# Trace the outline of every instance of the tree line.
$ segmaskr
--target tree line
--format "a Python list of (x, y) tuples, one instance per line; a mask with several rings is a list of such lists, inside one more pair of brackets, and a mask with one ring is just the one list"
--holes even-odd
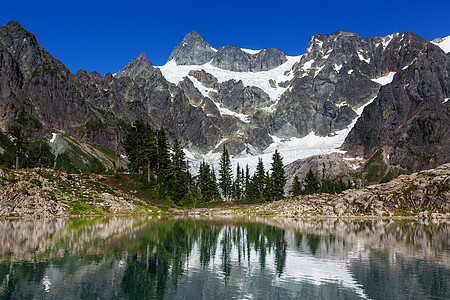
[(48, 143), (40, 140), (29, 140), (29, 136), (25, 133), (23, 131), (21, 127), (17, 125), (8, 126), (8, 130), (4, 133), (0, 131), (0, 166), (7, 168), (15, 168), (16, 170), (20, 168), (49, 167), (53, 167), (55, 158)]
[(284, 186), (286, 182), (282, 159), (278, 151), (273, 154), (271, 172), (264, 170), (263, 160), (259, 160), (255, 174), (251, 177), (248, 165), (244, 168), (238, 165), (234, 174), (233, 173), (229, 153), (224, 145), (217, 173), (213, 166), (203, 161), (200, 166), (197, 174), (192, 175), (189, 170), (188, 162), (178, 140), (174, 139), (170, 144), (166, 130), (162, 128), (155, 130), (148, 124), (139, 120), (134, 122), (129, 133), (124, 139), (123, 146), (129, 161), (128, 167), (131, 172), (141, 174), (141, 179), (148, 187), (154, 191), (156, 197), (167, 198), (175, 204), (180, 205), (224, 201), (249, 201), (253, 202), (278, 200), (284, 197)]
[(355, 187), (349, 179), (346, 184), (342, 179), (334, 179), (324, 178), (320, 181), (312, 171), (312, 169), (310, 168), (304, 179), (304, 183), (303, 186), (297, 175), (294, 177), (291, 192), (293, 196), (305, 195), (309, 195), (319, 193), (338, 194), (345, 190), (355, 188)]

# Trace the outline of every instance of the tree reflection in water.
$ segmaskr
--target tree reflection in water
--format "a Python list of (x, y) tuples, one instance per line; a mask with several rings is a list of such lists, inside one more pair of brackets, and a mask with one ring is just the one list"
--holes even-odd
[(232, 219), (218, 220), (207, 220), (183, 218), (153, 219), (149, 218), (92, 218), (57, 221), (1, 221), (0, 226), (4, 233), (0, 240), (0, 298), (106, 298), (129, 299), (198, 298), (242, 298), (246, 297), (261, 298), (330, 297), (338, 299), (377, 298), (389, 297), (403, 299), (413, 296), (420, 298), (447, 298), (450, 290), (448, 281), (450, 265), (447, 222), (435, 225), (417, 223), (370, 221), (344, 222), (335, 220), (321, 221), (292, 221), (280, 225), (276, 219), (266, 219), (263, 223), (243, 222)]

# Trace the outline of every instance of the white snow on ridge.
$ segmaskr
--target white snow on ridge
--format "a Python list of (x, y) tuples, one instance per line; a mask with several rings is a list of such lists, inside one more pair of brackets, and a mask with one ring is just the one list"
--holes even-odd
[(371, 79), (372, 81), (377, 83), (383, 86), (388, 84), (392, 82), (393, 78), (396, 73), (397, 72), (391, 72), (385, 76), (380, 77), (375, 79)]
[[(283, 159), (283, 164), (286, 165), (299, 159), (303, 159), (315, 155), (320, 155), (329, 154), (333, 152), (343, 152), (338, 149), (343, 143), (348, 134), (354, 126), (362, 113), (365, 107), (374, 101), (376, 97), (373, 97), (365, 104), (356, 110), (357, 116), (345, 129), (338, 131), (333, 136), (317, 136), (314, 132), (310, 132), (307, 136), (301, 138), (291, 137), (288, 141), (272, 135), (273, 143), (266, 148), (262, 154), (247, 154), (243, 153), (231, 158), (233, 173), (238, 163), (242, 168), (248, 165), (251, 173), (255, 171), (259, 159), (262, 159), (265, 169), (268, 170), (271, 168), (272, 156), (277, 149)], [(205, 155), (197, 155), (195, 160), (190, 161), (194, 175), (197, 171), (201, 161), (205, 161), (216, 166), (219, 164), (221, 152), (214, 153), (211, 151)], [(219, 142), (215, 148), (217, 148), (226, 140), (224, 139)]]
[(158, 67), (161, 71), (164, 77), (170, 82), (177, 84), (185, 77), (187, 77), (190, 70), (203, 70), (217, 78), (220, 83), (233, 79), (236, 80), (241, 80), (245, 86), (254, 86), (260, 88), (269, 95), (270, 99), (274, 102), (278, 100), (281, 95), (286, 91), (286, 89), (278, 86), (275, 88), (271, 87), (269, 81), (271, 79), (278, 83), (291, 80), (294, 76), (293, 71), (285, 75), (285, 72), (291, 70), (295, 63), (299, 62), (302, 56), (286, 56), (287, 60), (285, 63), (278, 67), (267, 71), (257, 72), (236, 72), (222, 69), (212, 66), (210, 61), (203, 65), (177, 65), (174, 60), (169, 61), (163, 66)]
[(434, 44), (440, 47), (445, 53), (449, 53), (450, 51), (450, 36), (448, 36), (444, 38), (443, 37), (442, 41), (438, 42), (431, 42)]
[(240, 48), (242, 51), (247, 53), (253, 55), (260, 53), (263, 49), (258, 50), (254, 50), (242, 48)]

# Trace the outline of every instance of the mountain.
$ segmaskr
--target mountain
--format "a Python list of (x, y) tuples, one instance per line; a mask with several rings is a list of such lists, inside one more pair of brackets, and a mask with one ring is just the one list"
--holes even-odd
[(172, 138), (178, 138), (193, 164), (203, 159), (213, 162), (217, 160), (222, 146), (226, 145), (235, 163), (255, 165), (259, 156), (268, 164), (275, 148), (282, 154), (285, 164), (313, 155), (330, 153), (343, 144), (349, 156), (362, 156), (367, 159), (379, 149), (385, 148), (391, 162), (412, 170), (433, 167), (449, 160), (449, 113), (448, 109), (449, 87), (449, 56), (441, 48), (446, 49), (448, 38), (436, 40), (431, 43), (411, 33), (397, 33), (384, 37), (363, 38), (353, 33), (316, 34), (311, 39), (303, 55), (287, 56), (277, 49), (250, 50), (228, 45), (216, 50), (196, 32), (189, 33), (173, 50), (165, 66), (154, 66), (142, 53), (114, 75), (108, 73), (102, 76), (96, 72), (88, 73), (83, 69), (74, 74), (39, 45), (34, 35), (22, 28), (19, 23), (13, 21), (0, 27), (0, 93), (2, 100), (0, 107), (0, 129), (4, 132), (11, 123), (18, 122), (36, 138), (49, 140), (53, 133), (69, 137), (78, 143), (120, 151), (120, 143), (132, 121), (142, 119), (156, 128), (167, 127)]

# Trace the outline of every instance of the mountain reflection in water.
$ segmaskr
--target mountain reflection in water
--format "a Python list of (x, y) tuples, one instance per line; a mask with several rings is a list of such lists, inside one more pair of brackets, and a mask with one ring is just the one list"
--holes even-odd
[(224, 218), (220, 219), (190, 218), (126, 217), (100, 217), (96, 218), (0, 221), (0, 299), (44, 298), (49, 299), (207, 299), (215, 298), (266, 299), (450, 299), (450, 282), (449, 228), (447, 221), (436, 223), (422, 223), (411, 221), (358, 220), (350, 221), (334, 220), (242, 219)]

